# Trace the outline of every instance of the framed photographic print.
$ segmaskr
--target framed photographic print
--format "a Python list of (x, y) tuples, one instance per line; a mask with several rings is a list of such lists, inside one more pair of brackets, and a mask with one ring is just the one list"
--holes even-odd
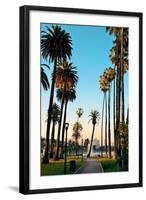
[(24, 194), (57, 192), (90, 190), (131, 187), (138, 187), (142, 186), (142, 13), (66, 8), (31, 6), (22, 6), (20, 9), (20, 192)]

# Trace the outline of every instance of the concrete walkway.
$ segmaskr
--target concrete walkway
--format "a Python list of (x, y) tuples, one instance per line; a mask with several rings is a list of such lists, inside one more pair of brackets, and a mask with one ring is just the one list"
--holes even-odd
[(90, 158), (86, 158), (85, 161), (84, 165), (79, 168), (75, 173), (76, 174), (93, 173), (100, 173), (104, 172), (102, 166), (100, 162), (94, 159)]

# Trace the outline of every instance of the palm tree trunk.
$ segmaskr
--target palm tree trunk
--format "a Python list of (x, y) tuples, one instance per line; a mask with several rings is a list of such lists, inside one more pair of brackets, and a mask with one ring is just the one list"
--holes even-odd
[(104, 111), (105, 97), (105, 93), (104, 91), (103, 103), (102, 110), (102, 114), (101, 127), (101, 157), (103, 157), (103, 125)]
[(76, 157), (78, 154), (78, 139), (76, 137)]
[(51, 88), (50, 99), (49, 104), (48, 115), (47, 124), (46, 137), (46, 141), (45, 152), (43, 160), (44, 165), (45, 164), (49, 163), (48, 152), (49, 154), (49, 146), (50, 130), (51, 121), (52, 107), (54, 94), (55, 78), (56, 74), (57, 58), (56, 58), (54, 62), (54, 66), (53, 75)]
[(109, 152), (109, 158), (111, 158), (111, 134), (110, 121), (110, 87), (109, 85), (108, 98), (108, 138)]
[(52, 130), (51, 141), (51, 145), (50, 158), (53, 158), (53, 153), (54, 141), (55, 127), (55, 122), (53, 120)]
[[(114, 146), (115, 156), (116, 154), (116, 137), (115, 124), (115, 79), (114, 77), (113, 91), (113, 124), (114, 138)], [(114, 70), (115, 70), (115, 69), (114, 68)]]
[(126, 124), (129, 124), (129, 109), (128, 107), (127, 112)]
[(93, 124), (93, 127), (91, 140), (89, 152), (87, 156), (88, 157), (90, 157), (91, 151), (93, 140), (94, 133), (95, 129), (95, 124)]
[(118, 66), (117, 66), (116, 81), (116, 126), (115, 130), (116, 134), (115, 132), (116, 136), (116, 159), (118, 159), (120, 155), (119, 156), (120, 142), (120, 136), (118, 128), (119, 127), (120, 119), (120, 101), (121, 103), (120, 99), (121, 89), (121, 83), (120, 85), (121, 81), (121, 71), (120, 62)]
[[(119, 79), (119, 102), (120, 106), (119, 104), (120, 108), (120, 111), (119, 109), (120, 115), (120, 122), (122, 117), (121, 114), (121, 93), (122, 89), (121, 91), (122, 87), (122, 70), (123, 66), (122, 68), (123, 64), (123, 27), (121, 30), (121, 42), (120, 57), (120, 64)], [(119, 132), (118, 143), (118, 157), (121, 158), (121, 143), (120, 134)]]
[(121, 79), (122, 83), (122, 122), (126, 121), (125, 120), (125, 109), (124, 96), (124, 75), (122, 75), (122, 81)]
[(106, 157), (108, 152), (107, 143), (107, 93), (105, 93), (105, 143)]
[(64, 138), (65, 130), (66, 116), (67, 112), (67, 106), (68, 102), (66, 99), (65, 105), (64, 116), (63, 123), (62, 134), (62, 138), (61, 149), (61, 153), (60, 158), (63, 158), (64, 142)]
[(57, 150), (56, 151), (55, 160), (58, 160), (59, 159), (59, 155), (60, 141), (60, 134), (61, 130), (62, 118), (63, 113), (64, 101), (64, 95), (63, 93), (61, 105), (60, 116), (58, 129), (57, 142)]

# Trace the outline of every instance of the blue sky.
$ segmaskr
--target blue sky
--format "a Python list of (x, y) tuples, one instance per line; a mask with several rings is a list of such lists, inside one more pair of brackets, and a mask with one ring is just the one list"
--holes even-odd
[[(71, 61), (77, 69), (79, 78), (76, 93), (77, 98), (73, 103), (71, 102), (68, 103), (67, 121), (70, 123), (69, 130), (69, 138), (71, 138), (73, 124), (77, 121), (76, 110), (80, 107), (84, 109), (84, 113), (80, 120), (83, 126), (83, 130), (82, 132), (83, 138), (90, 138), (92, 130), (92, 122), (88, 123), (90, 111), (96, 109), (101, 113), (102, 107), (103, 94), (100, 90), (98, 82), (99, 76), (103, 74), (105, 68), (112, 66), (109, 56), (110, 49), (113, 45), (114, 36), (110, 35), (106, 32), (105, 27), (93, 26), (66, 25), (59, 25), (68, 32), (69, 32), (72, 38), (72, 45), (73, 49), (72, 54)], [(47, 112), (50, 93), (50, 91), (45, 92), (42, 88), (41, 96), (41, 100), (42, 104), (41, 105), (41, 135), (45, 137), (46, 131), (46, 123), (44, 122), (47, 116)], [(125, 76), (125, 101), (126, 107), (125, 111), (127, 110), (128, 100), (128, 72)], [(100, 138), (100, 124), (96, 126), (95, 134), (95, 138)], [(50, 70), (44, 69), (47, 74), (50, 81), (51, 79), (51, 75), (53, 66), (50, 62)], [(41, 31), (46, 30), (46, 26), (51, 27), (53, 24), (41, 24)], [(60, 102), (57, 102), (56, 97), (56, 93), (54, 96), (54, 101), (60, 105)], [(48, 63), (48, 61), (41, 59), (41, 63)], [(111, 117), (112, 115), (112, 100), (111, 98)]]

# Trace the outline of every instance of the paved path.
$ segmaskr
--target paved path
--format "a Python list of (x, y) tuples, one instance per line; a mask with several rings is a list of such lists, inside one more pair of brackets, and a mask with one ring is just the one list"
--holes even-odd
[(90, 158), (86, 158), (85, 161), (84, 165), (79, 168), (80, 169), (76, 171), (76, 174), (91, 173), (100, 173), (104, 172), (102, 166), (100, 162), (94, 159)]

